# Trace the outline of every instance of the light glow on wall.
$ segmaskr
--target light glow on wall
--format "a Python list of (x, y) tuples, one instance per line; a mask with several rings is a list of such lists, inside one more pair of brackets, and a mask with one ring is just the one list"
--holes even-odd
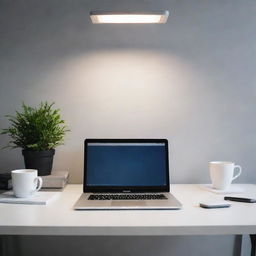
[(90, 14), (91, 19), (93, 24), (101, 24), (105, 23), (110, 24), (141, 24), (139, 23), (145, 24), (162, 23), (166, 23), (169, 13), (168, 11), (151, 12), (141, 13), (121, 13), (107, 12), (91, 11)]

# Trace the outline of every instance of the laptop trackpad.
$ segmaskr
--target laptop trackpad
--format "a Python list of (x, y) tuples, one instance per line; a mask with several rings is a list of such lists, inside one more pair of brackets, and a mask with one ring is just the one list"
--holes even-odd
[(111, 206), (117, 206), (126, 207), (141, 206), (146, 206), (146, 205), (145, 201), (128, 201), (122, 200), (124, 201), (113, 201), (111, 202)]

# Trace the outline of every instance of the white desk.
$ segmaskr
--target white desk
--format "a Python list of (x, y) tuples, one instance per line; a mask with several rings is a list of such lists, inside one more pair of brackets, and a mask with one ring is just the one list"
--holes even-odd
[[(223, 195), (215, 194), (201, 189), (199, 185), (172, 185), (171, 189), (173, 194), (182, 202), (183, 206), (182, 210), (152, 211), (145, 211), (141, 210), (133, 211), (73, 211), (73, 205), (82, 193), (82, 185), (68, 185), (55, 201), (46, 206), (30, 205), (20, 205), (0, 204), (0, 235), (68, 235), (109, 236), (113, 235), (120, 236), (129, 235), (133, 236), (164, 235), (213, 235), (220, 234), (224, 235), (233, 234), (256, 234), (256, 204), (252, 204), (233, 202), (231, 208), (215, 209), (203, 209), (198, 206), (198, 202), (213, 199), (223, 199)], [(240, 186), (244, 188), (244, 193), (239, 196), (256, 198), (256, 185), (245, 184)], [(250, 237), (255, 240), (255, 235)]]

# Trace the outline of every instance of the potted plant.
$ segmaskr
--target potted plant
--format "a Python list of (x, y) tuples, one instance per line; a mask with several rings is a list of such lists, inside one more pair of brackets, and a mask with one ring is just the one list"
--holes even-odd
[(6, 115), (10, 123), (10, 127), (2, 130), (0, 134), (7, 134), (11, 139), (9, 143), (6, 147), (13, 148), (22, 148), (22, 153), (24, 157), (25, 168), (32, 169), (37, 169), (40, 176), (49, 175), (52, 169), (53, 157), (54, 156), (56, 147), (63, 144), (65, 135), (68, 130), (60, 116), (60, 109), (53, 109), (54, 103), (42, 102), (38, 108), (34, 108), (29, 106), (24, 103), (22, 105), (22, 111), (16, 111), (16, 116)]

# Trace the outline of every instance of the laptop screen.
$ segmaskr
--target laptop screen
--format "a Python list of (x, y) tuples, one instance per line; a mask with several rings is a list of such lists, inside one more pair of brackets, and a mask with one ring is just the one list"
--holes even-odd
[(91, 187), (120, 187), (124, 188), (137, 187), (161, 187), (166, 186), (169, 181), (167, 173), (168, 171), (168, 161), (166, 152), (166, 143), (162, 142), (115, 142), (88, 142), (86, 152), (86, 186)]

